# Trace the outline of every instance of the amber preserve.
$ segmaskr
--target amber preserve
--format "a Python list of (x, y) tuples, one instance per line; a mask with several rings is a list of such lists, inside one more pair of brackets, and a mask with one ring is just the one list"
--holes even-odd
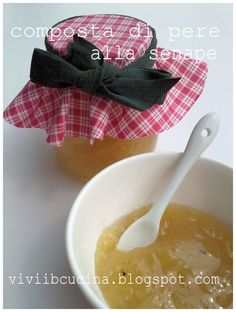
[(166, 210), (162, 218), (158, 237), (152, 245), (142, 248), (137, 248), (128, 252), (123, 252), (116, 250), (116, 245), (121, 235), (130, 224), (150, 209), (150, 204), (123, 217), (103, 231), (98, 241), (96, 252), (96, 275), (108, 277), (109, 283), (100, 284), (99, 286), (105, 299), (110, 307), (117, 308), (232, 308), (232, 229), (204, 211), (177, 204), (170, 204)]

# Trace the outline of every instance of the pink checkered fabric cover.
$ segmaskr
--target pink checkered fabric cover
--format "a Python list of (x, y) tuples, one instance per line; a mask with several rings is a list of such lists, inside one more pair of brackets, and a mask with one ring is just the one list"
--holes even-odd
[[(61, 88), (51, 88), (42, 86), (29, 81), (7, 108), (4, 112), (4, 119), (19, 128), (40, 128), (45, 130), (47, 134), (47, 142), (58, 146), (62, 145), (65, 136), (81, 137), (86, 138), (92, 143), (95, 138), (102, 139), (105, 135), (122, 139), (131, 139), (160, 133), (176, 125), (184, 116), (197, 100), (203, 90), (207, 74), (207, 64), (188, 58), (175, 52), (160, 48), (157, 48), (155, 52), (156, 61), (155, 68), (171, 72), (174, 77), (181, 77), (180, 81), (168, 92), (164, 104), (160, 105), (156, 104), (142, 112), (127, 107), (112, 100), (99, 96), (85, 93), (75, 87)], [(133, 61), (125, 57), (131, 48), (136, 59), (142, 56), (148, 48), (152, 38), (150, 29), (146, 23), (131, 17), (105, 14), (106, 15), (97, 15), (81, 16), (68, 19), (56, 25), (49, 31), (47, 40), (50, 46), (61, 55), (66, 55), (68, 43), (73, 40), (73, 34), (76, 33), (92, 43), (108, 57), (107, 61), (121, 68)]]

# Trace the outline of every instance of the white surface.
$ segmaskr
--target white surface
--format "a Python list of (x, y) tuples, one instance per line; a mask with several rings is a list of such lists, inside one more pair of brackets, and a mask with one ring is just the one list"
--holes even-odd
[[(172, 153), (161, 153), (157, 155), (153, 154), (140, 155), (122, 161), (113, 165), (99, 174), (86, 185), (77, 198), (70, 213), (66, 236), (68, 253), (71, 265), (75, 276), (90, 277), (91, 282), (94, 275), (94, 258), (97, 240), (101, 233), (102, 229), (116, 220), (121, 216), (131, 212), (135, 208), (144, 206), (148, 203), (152, 203), (161, 196), (165, 188), (167, 181), (169, 181), (180, 158), (180, 154)], [(212, 161), (205, 159), (199, 159), (178, 189), (173, 198), (173, 202), (191, 206), (195, 208), (201, 208), (231, 225), (232, 223), (232, 170), (227, 167)], [(86, 295), (97, 308), (104, 308), (104, 301), (97, 285), (89, 284), (84, 283), (81, 287)], [(114, 180), (119, 187), (114, 188)], [(95, 218), (96, 211), (99, 211)]]
[[(143, 5), (131, 4), (4, 4), (4, 108), (8, 105), (28, 80), (32, 52), (35, 47), (44, 48), (43, 38), (24, 38), (18, 39), (10, 37), (10, 31), (13, 26), (30, 27), (44, 26), (49, 27), (59, 21), (71, 16), (98, 13), (117, 13), (134, 16), (146, 21), (157, 30), (159, 46), (174, 49), (215, 49), (217, 53), (217, 60), (208, 62), (209, 74), (204, 92), (195, 105), (182, 121), (175, 127), (160, 135), (158, 149), (164, 151), (182, 151), (194, 124), (206, 113), (210, 111), (216, 111), (221, 119), (221, 127), (218, 135), (211, 147), (203, 155), (232, 166), (232, 20), (231, 5), (201, 4), (197, 5), (189, 4), (147, 4)], [(45, 134), (40, 130), (17, 129), (4, 122), (4, 282), (4, 306), (10, 308), (78, 308), (90, 307), (76, 286), (30, 286), (24, 285), (12, 286), (9, 281), (8, 275), (54, 273), (58, 275), (66, 275), (70, 273), (65, 253), (64, 240), (65, 223), (71, 205), (81, 187), (78, 183), (65, 176), (55, 165), (53, 151), (51, 147), (45, 143)], [(169, 41), (168, 27), (174, 26), (181, 28), (189, 26), (195, 29), (199, 26), (220, 28), (220, 38), (205, 38), (179, 38), (174, 41)]]

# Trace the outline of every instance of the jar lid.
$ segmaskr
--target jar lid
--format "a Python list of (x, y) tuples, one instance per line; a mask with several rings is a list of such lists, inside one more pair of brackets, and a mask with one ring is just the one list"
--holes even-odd
[(142, 21), (127, 16), (104, 14), (98, 15), (79, 16), (67, 19), (53, 26), (49, 31), (45, 40), (47, 52), (35, 48), (32, 58), (30, 80), (11, 103), (4, 112), (4, 118), (13, 125), (24, 128), (40, 128), (45, 130), (48, 136), (47, 142), (58, 146), (62, 145), (65, 136), (70, 136), (87, 138), (91, 143), (95, 138), (102, 139), (105, 135), (122, 139), (131, 139), (156, 134), (166, 130), (178, 123), (197, 100), (203, 89), (207, 74), (207, 65), (203, 62), (188, 58), (176, 52), (161, 48), (156, 48), (155, 30)]

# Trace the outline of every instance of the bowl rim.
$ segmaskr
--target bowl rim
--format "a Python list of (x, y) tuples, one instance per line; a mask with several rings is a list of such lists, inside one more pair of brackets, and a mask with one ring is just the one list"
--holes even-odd
[[(123, 165), (128, 164), (134, 161), (141, 159), (146, 159), (155, 158), (160, 156), (164, 156), (168, 157), (177, 156), (182, 154), (182, 152), (178, 152), (172, 151), (168, 152), (161, 151), (157, 152), (153, 152), (141, 154), (126, 158), (114, 163), (107, 167), (102, 170), (87, 182), (79, 192), (75, 198), (69, 213), (66, 225), (65, 238), (66, 250), (67, 256), (72, 272), (75, 276), (79, 278), (83, 278), (82, 273), (77, 263), (75, 254), (73, 246), (73, 234), (75, 218), (79, 209), (80, 205), (79, 204), (89, 189), (100, 179), (114, 169)], [(88, 301), (96, 308), (109, 308), (109, 306), (104, 304), (94, 293), (86, 283), (82, 283), (77, 285), (85, 296)], [(233, 167), (227, 165), (218, 161), (205, 157), (200, 157), (197, 162), (201, 161), (209, 163), (213, 163), (217, 166), (220, 166), (227, 170), (233, 171)]]

